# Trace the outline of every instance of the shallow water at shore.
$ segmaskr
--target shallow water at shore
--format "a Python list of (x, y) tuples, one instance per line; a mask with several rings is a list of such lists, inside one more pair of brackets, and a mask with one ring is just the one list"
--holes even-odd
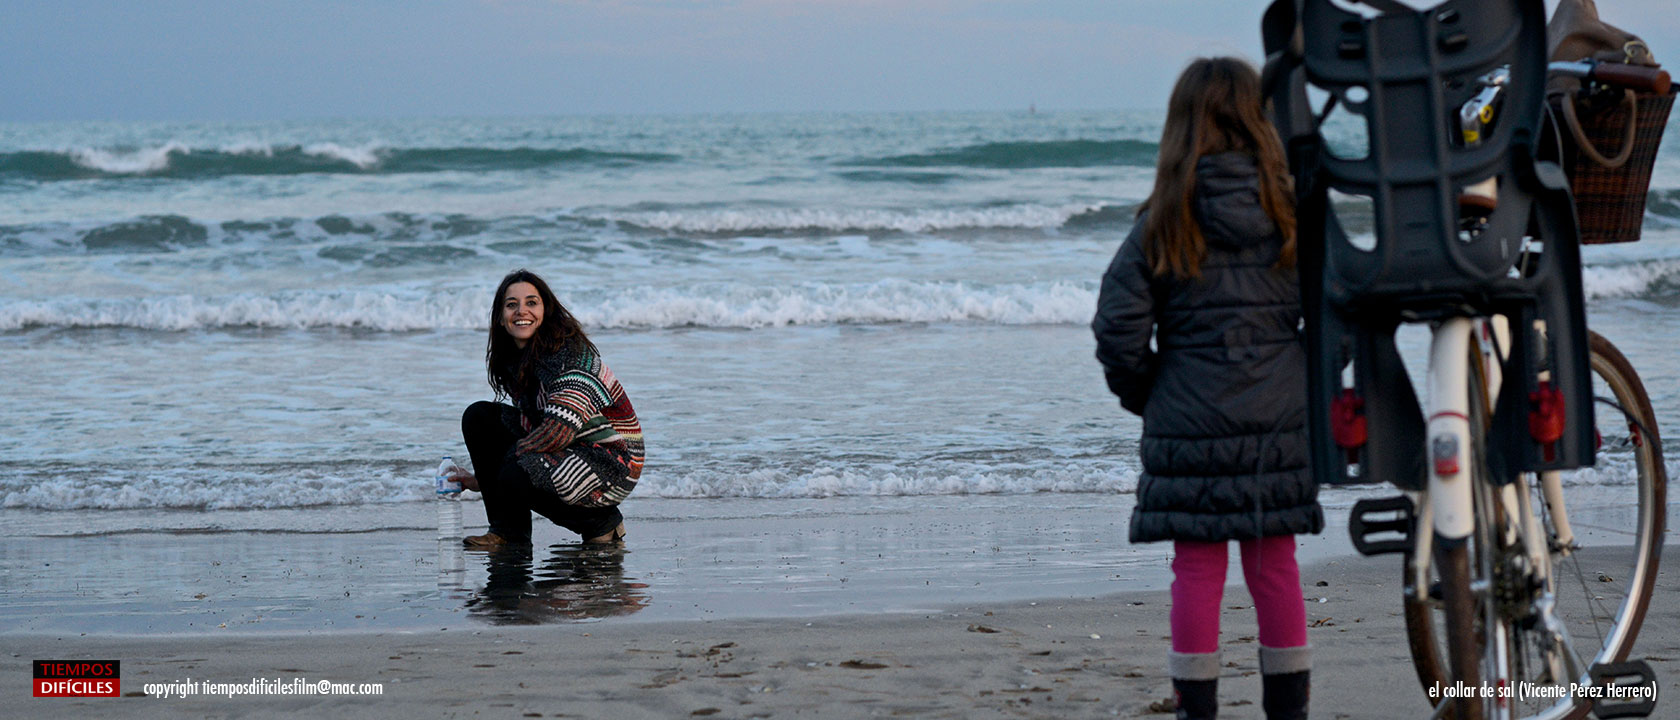
[[(971, 602), (1044, 601), (1165, 588), (1170, 581), (1168, 544), (1132, 545), (1124, 542), (1132, 495), (1044, 494), (1021, 496), (834, 498), (819, 500), (652, 500), (629, 507), (630, 536), (623, 549), (582, 547), (556, 528), (539, 523), (533, 550), (498, 553), (461, 552), (451, 542), (441, 548), (425, 504), (396, 505), (390, 528), (359, 532), (261, 529), (264, 511), (253, 511), (244, 530), (103, 533), (66, 537), (10, 536), (0, 541), (0, 634), (339, 633), (605, 621), (657, 621), (915, 612)], [(1304, 564), (1353, 554), (1345, 532), (1347, 510), (1356, 498), (1388, 494), (1377, 487), (1326, 491), (1328, 526), (1323, 536), (1301, 538), (1299, 556)], [(1578, 526), (1587, 545), (1619, 545), (1615, 527), (1625, 526), (1626, 508), (1581, 508)], [(468, 532), (482, 528), (482, 514), (469, 502)], [(1680, 518), (1680, 503), (1670, 503), (1670, 523)], [(1395, 564), (1393, 557), (1349, 561)]]

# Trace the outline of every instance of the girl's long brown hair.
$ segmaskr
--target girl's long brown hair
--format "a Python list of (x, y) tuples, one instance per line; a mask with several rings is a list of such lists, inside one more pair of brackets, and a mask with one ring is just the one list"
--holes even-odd
[[(522, 268), (514, 271), (504, 277), (497, 288), (492, 302), (486, 360), (489, 381), (498, 399), (506, 397), (517, 401), (536, 379), (536, 365), (543, 358), (562, 350), (587, 348), (594, 353), (595, 347), (585, 334), (581, 325), (558, 300), (547, 284), (533, 272)], [(529, 283), (535, 287), (543, 304), (543, 320), (534, 336), (522, 350), (501, 324), (502, 303), (509, 286), (520, 282)]]
[(1292, 267), (1295, 261), (1295, 215), (1286, 159), (1277, 132), (1264, 115), (1259, 76), (1249, 64), (1239, 58), (1197, 58), (1179, 77), (1170, 98), (1159, 151), (1154, 189), (1141, 210), (1148, 210), (1143, 237), (1143, 251), (1155, 275), (1191, 279), (1200, 278), (1207, 242), (1192, 212), (1197, 162), (1202, 156), (1233, 151), (1251, 154), (1258, 165), (1261, 209), (1274, 221), (1283, 239), (1277, 268)]

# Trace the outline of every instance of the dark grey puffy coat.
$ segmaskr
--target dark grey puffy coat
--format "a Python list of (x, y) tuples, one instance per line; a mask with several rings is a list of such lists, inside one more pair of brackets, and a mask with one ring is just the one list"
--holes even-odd
[(1131, 542), (1169, 540), (1217, 541), (1322, 531), (1323, 515), (1309, 461), (1305, 423), (1306, 370), (1304, 350), (1296, 332), (1300, 316), (1298, 280), (1293, 269), (1275, 270), (1282, 238), (1260, 204), (1256, 163), (1248, 154), (1227, 153), (1199, 159), (1193, 211), (1208, 243), (1200, 280), (1153, 276), (1142, 250), (1143, 217), (1139, 218), (1104, 276), (1093, 326), (1107, 383), (1126, 409), (1144, 417), (1140, 451), (1143, 468), (1130, 527)]

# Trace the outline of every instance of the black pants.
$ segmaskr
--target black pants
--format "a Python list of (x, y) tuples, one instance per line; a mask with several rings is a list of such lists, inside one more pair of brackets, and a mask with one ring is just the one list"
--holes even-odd
[(622, 522), (622, 515), (617, 507), (592, 508), (569, 505), (561, 501), (546, 478), (532, 479), (514, 458), (514, 446), (523, 433), (518, 428), (518, 410), (506, 404), (481, 401), (470, 405), (463, 414), (462, 431), (480, 488), (490, 530), (510, 542), (529, 543), (531, 538), (531, 511), (535, 512), (586, 539), (608, 534)]

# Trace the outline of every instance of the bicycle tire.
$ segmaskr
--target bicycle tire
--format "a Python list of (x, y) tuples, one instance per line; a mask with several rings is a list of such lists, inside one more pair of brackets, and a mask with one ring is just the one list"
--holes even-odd
[[(1615, 346), (1597, 333), (1589, 333), (1590, 359), (1596, 388), (1609, 392), (1625, 416), (1633, 442), (1634, 486), (1638, 504), (1628, 590), (1613, 614), (1612, 630), (1585, 660), (1585, 665), (1624, 661), (1630, 653), (1649, 605), (1660, 560), (1666, 508), (1666, 470), (1663, 462), (1661, 440), (1654, 413), (1637, 372)], [(1408, 551), (1404, 565), (1404, 616), (1415, 671), (1424, 689), (1447, 686), (1462, 676), (1442, 652), (1454, 653), (1453, 639), (1461, 630), (1437, 629), (1440, 615), (1449, 615), (1427, 590), (1414, 587), (1416, 557)], [(1589, 700), (1559, 701), (1525, 717), (1553, 720), (1578, 720), (1592, 711)], [(1477, 653), (1488, 652), (1486, 618), (1482, 629), (1472, 629), (1465, 636), (1480, 644)], [(1491, 543), (1491, 534), (1483, 534), (1485, 513), (1479, 511), (1476, 543)], [(1554, 547), (1553, 581), (1565, 572)], [(1556, 532), (1549, 514), (1541, 515), (1548, 538)], [(1466, 585), (1480, 579), (1476, 564), (1465, 575)], [(1505, 628), (1506, 637), (1521, 637), (1521, 629), (1513, 625)], [(1442, 583), (1442, 595), (1459, 581), (1450, 577)], [(1442, 717), (1467, 719), (1454, 709), (1446, 712)], [(1476, 378), (1472, 378), (1472, 410), (1476, 409), (1475, 392)], [(1480, 609), (1472, 608), (1465, 614), (1473, 622)], [(1521, 650), (1520, 646), (1508, 648), (1506, 657)], [(1495, 675), (1501, 675), (1509, 669), (1495, 669)], [(1585, 682), (1580, 678), (1570, 678), (1569, 682)], [(1485, 491), (1476, 497), (1489, 497)], [(1579, 619), (1564, 617), (1565, 622)]]
[[(1404, 617), (1414, 668), (1421, 685), (1432, 704), (1447, 702), (1445, 689), (1459, 687), (1479, 688), (1481, 684), (1481, 658), (1485, 646), (1480, 637), (1486, 622), (1478, 622), (1482, 603), (1471, 589), (1485, 579), (1484, 566), (1486, 535), (1477, 491), (1485, 482), (1486, 467), (1484, 445), (1487, 420), (1485, 383), (1477, 350), (1473, 346), (1467, 366), (1467, 408), (1472, 440), (1468, 452), (1472, 497), (1478, 507), (1473, 517), (1478, 518), (1470, 536), (1450, 545), (1437, 534), (1432, 542), (1433, 554), (1427, 570), (1433, 580), (1425, 589), (1414, 586), (1417, 557), (1411, 549), (1405, 553), (1402, 584)], [(1441, 717), (1456, 720), (1482, 720), (1483, 710), (1479, 697), (1463, 697), (1442, 710)], [(1415, 532), (1435, 532), (1431, 527), (1418, 527)]]
[(1665, 532), (1667, 476), (1662, 451), (1662, 443), (1655, 413), (1640, 377), (1624, 355), (1608, 340), (1595, 332), (1588, 332), (1594, 378), (1605, 381), (1627, 423), (1634, 448), (1637, 487), (1641, 495), (1640, 514), (1636, 522), (1635, 561), (1627, 600), (1620, 610), (1619, 623), (1625, 625), (1625, 632), (1601, 645), (1601, 662), (1618, 662), (1626, 659), (1631, 651), (1648, 609), (1659, 566)]
[[(1481, 688), (1481, 659), (1485, 645), (1476, 624), (1480, 603), (1472, 588), (1473, 578), (1469, 539), (1458, 543), (1453, 548), (1441, 549), (1437, 538), (1436, 564), (1440, 581), (1447, 642), (1448, 679), (1437, 688), (1453, 687)], [(1479, 697), (1469, 696), (1457, 698), (1448, 714), (1443, 716), (1463, 720), (1481, 720), (1483, 716)]]

